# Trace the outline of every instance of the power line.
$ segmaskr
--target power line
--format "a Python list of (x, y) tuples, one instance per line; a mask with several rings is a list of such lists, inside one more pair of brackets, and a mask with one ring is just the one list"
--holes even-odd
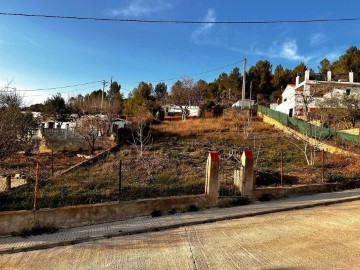
[[(212, 72), (231, 66), (235, 65), (244, 61), (245, 60), (241, 60), (239, 61), (233, 62), (233, 63), (222, 66), (208, 70), (202, 72), (191, 74), (186, 75), (179, 77), (162, 80), (155, 80), (150, 82), (154, 82), (152, 83), (162, 82), (176, 80), (181, 79), (188, 76), (189, 77), (196, 76)], [(70, 85), (64, 86), (60, 86), (48, 88), (28, 89), (22, 89), (10, 88), (12, 89), (16, 89), (16, 91), (27, 92), (44, 91), (62, 89), (92, 84), (99, 83), (103, 82), (101, 80), (79, 84)], [(127, 91), (131, 91), (129, 90), (122, 87), (122, 89), (126, 90)], [(2, 91), (6, 92), (6, 89)], [(66, 92), (64, 93), (68, 93), (70, 92)]]
[(99, 83), (102, 81), (93, 81), (95, 82), (90, 82), (79, 84), (72, 85), (62, 86), (47, 88), (31, 89), (26, 89), (24, 90), (20, 89), (15, 89), (18, 91), (26, 92), (41, 91), (54, 90), (58, 89), (62, 89), (67, 88), (80, 86), (92, 84)]
[(253, 21), (199, 21), (177, 20), (154, 20), (132, 19), (124, 19), (110, 18), (90, 17), (68, 16), (54, 15), (36, 14), (18, 13), (0, 12), (0, 15), (7, 16), (35, 17), (41, 18), (56, 19), (78, 20), (97, 21), (119, 22), (140, 23), (156, 23), (179, 24), (271, 24), (294, 23), (307, 23), (330, 22), (339, 22), (360, 21), (360, 18), (343, 18), (323, 19), (289, 20), (275, 20)]
[(183, 78), (185, 77), (189, 77), (196, 76), (212, 72), (228, 67), (235, 65), (244, 61), (245, 60), (241, 60), (230, 64), (219, 67), (213, 69), (198, 73), (184, 75), (180, 77), (172, 78), (163, 80), (151, 81), (154, 83), (168, 81), (178, 80)]
[[(222, 66), (209, 70), (202, 72), (191, 74), (186, 74), (180, 77), (176, 77), (162, 80), (150, 80), (149, 82), (155, 83), (168, 81), (172, 81), (181, 79), (185, 77), (191, 77), (200, 75), (213, 72), (227, 67), (233, 66), (239, 63), (241, 63), (245, 60), (240, 60), (233, 63)], [(128, 83), (126, 84), (130, 84), (132, 83)], [(127, 90), (126, 88), (125, 90)]]

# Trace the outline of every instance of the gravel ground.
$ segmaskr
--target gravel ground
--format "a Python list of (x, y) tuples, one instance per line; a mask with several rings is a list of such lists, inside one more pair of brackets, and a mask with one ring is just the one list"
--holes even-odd
[(184, 227), (180, 229), (115, 238), (71, 246), (0, 256), (0, 269), (122, 269), (273, 269), (360, 269), (360, 201), (335, 205), (273, 214), (201, 225)]

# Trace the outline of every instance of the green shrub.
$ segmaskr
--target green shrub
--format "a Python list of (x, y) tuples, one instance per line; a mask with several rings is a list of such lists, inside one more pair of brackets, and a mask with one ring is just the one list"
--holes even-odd
[(325, 176), (327, 182), (332, 183), (338, 182), (342, 182), (346, 180), (346, 177), (342, 174), (344, 173), (339, 172), (335, 172), (333, 173), (327, 174), (326, 177)]

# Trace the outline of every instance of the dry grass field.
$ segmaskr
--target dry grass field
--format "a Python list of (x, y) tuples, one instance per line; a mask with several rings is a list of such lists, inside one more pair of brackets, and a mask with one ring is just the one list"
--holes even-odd
[[(316, 153), (315, 165), (309, 167), (305, 161), (304, 155), (294, 144), (300, 145), (304, 142), (291, 140), (281, 132), (266, 124), (259, 118), (253, 117), (250, 123), (238, 118), (226, 119), (222, 118), (198, 119), (174, 122), (164, 122), (152, 125), (152, 139), (141, 156), (137, 146), (133, 144), (124, 145), (118, 152), (109, 155), (95, 164), (54, 178), (49, 178), (49, 156), (42, 156), (40, 162), (42, 167), (40, 181), (39, 207), (53, 207), (110, 201), (117, 200), (119, 191), (119, 163), (121, 159), (121, 199), (124, 200), (188, 194), (200, 194), (204, 192), (205, 172), (206, 161), (209, 151), (218, 151), (221, 158), (221, 176), (220, 195), (230, 195), (234, 190), (232, 183), (233, 169), (239, 165), (237, 161), (245, 148), (252, 149), (254, 153), (256, 169), (256, 186), (275, 186), (280, 184), (280, 156), (283, 151), (284, 173), (284, 185), (321, 183), (321, 152)], [(360, 178), (360, 160), (352, 158), (346, 158), (334, 155), (326, 154), (325, 163), (325, 180), (330, 182), (341, 181), (352, 181)], [(1, 206), (0, 210), (21, 209), (31, 209), (34, 185), (32, 183), (13, 189), (9, 192), (0, 193)], [(81, 160), (75, 155), (55, 153), (54, 166), (58, 169), (71, 165)], [(10, 162), (1, 165), (2, 168), (15, 164)], [(33, 160), (30, 165), (35, 169)], [(22, 162), (20, 158), (19, 167)]]

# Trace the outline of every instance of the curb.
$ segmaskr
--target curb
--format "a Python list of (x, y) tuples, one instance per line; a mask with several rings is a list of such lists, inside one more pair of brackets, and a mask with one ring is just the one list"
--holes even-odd
[(128, 232), (122, 232), (121, 230), (117, 233), (103, 235), (90, 237), (85, 237), (48, 244), (40, 244), (33, 246), (20, 248), (12, 248), (0, 250), (0, 255), (12, 254), (16, 253), (47, 249), (64, 246), (74, 245), (82, 243), (95, 241), (102, 240), (123, 236), (140, 234), (180, 228), (184, 226), (189, 226), (205, 224), (228, 220), (239, 219), (250, 217), (265, 215), (275, 213), (311, 208), (320, 206), (324, 206), (343, 203), (356, 201), (360, 200), (360, 196), (353, 197), (344, 199), (336, 199), (315, 203), (287, 207), (261, 211), (242, 214), (229, 215), (224, 217), (214, 218), (210, 218), (203, 220), (185, 222), (181, 222), (177, 224), (159, 226), (150, 228), (136, 230)]

